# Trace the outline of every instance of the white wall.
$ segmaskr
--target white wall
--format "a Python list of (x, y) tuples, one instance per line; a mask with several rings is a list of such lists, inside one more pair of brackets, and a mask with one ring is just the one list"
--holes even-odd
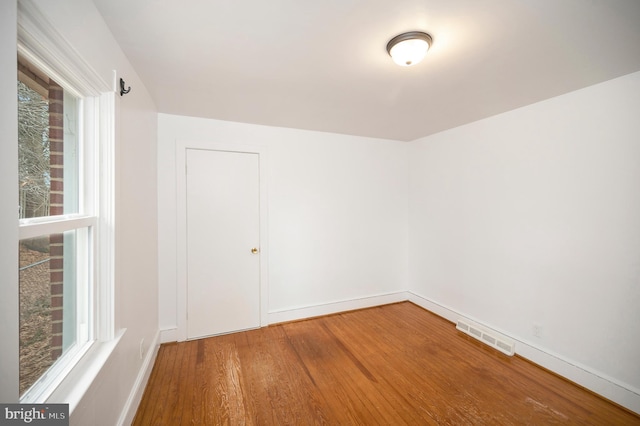
[(176, 225), (175, 140), (256, 145), (267, 147), (269, 295), (268, 293), (269, 314), (399, 292), (406, 288), (407, 206), (406, 144), (392, 141), (160, 114), (158, 151), (160, 266), (160, 327), (166, 330), (176, 328)]
[[(451, 314), (467, 316), (517, 339), (522, 354), (640, 412), (640, 187), (640, 72), (415, 141), (410, 145), (410, 199), (409, 252), (410, 290)], [(542, 328), (540, 338), (533, 335), (534, 323)]]
[(0, 402), (17, 402), (19, 397), (18, 382), (18, 261), (17, 244), (18, 236), (17, 211), (18, 201), (17, 194), (18, 182), (17, 111), (16, 92), (17, 66), (16, 45), (17, 41), (16, 10), (16, 1), (1, 1), (0, 6), (0, 155), (0, 200), (0, 242), (0, 313), (0, 342), (3, 342), (0, 351)]
[[(116, 327), (128, 329), (113, 353), (72, 414), (71, 424), (112, 425), (117, 423), (143, 367), (139, 352), (139, 342), (145, 338), (145, 355), (150, 354), (150, 346), (158, 336), (157, 283), (157, 172), (156, 168), (157, 114), (153, 103), (144, 86), (120, 49), (91, 1), (87, 0), (35, 0), (36, 4), (46, 18), (77, 51), (84, 60), (107, 82), (111, 82), (113, 69), (132, 86), (132, 92), (121, 99), (118, 121), (116, 178), (118, 186), (116, 192)], [(0, 173), (0, 195), (3, 200), (16, 200), (17, 162), (16, 131), (11, 130), (10, 122), (16, 123), (15, 81), (16, 77), (15, 1), (2, 1), (0, 33), (0, 78), (2, 87), (0, 105), (3, 138)], [(2, 262), (0, 270), (3, 289), (3, 333), (17, 326), (17, 315), (4, 323), (5, 296), (17, 297), (17, 217), (14, 204), (4, 201), (0, 206), (0, 214)], [(17, 339), (3, 339), (3, 342), (16, 342), (2, 345), (2, 401), (7, 392), (17, 398), (17, 384), (12, 384), (13, 376), (5, 383), (5, 373), (17, 363)], [(16, 355), (11, 367), (5, 365), (5, 353), (12, 357)]]

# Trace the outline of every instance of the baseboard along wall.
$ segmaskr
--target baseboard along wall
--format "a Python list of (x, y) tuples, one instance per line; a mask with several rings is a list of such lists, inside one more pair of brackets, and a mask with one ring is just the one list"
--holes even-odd
[(552, 372), (640, 415), (640, 391), (634, 389), (588, 367), (561, 356), (539, 348), (532, 344), (509, 334), (501, 330), (496, 329), (443, 305), (424, 297), (408, 291), (409, 296), (407, 300), (421, 307), (442, 317), (455, 324), (461, 317), (469, 319), (488, 329), (493, 330), (515, 341), (515, 353), (520, 356)]
[(135, 416), (151, 373), (153, 369), (160, 345), (160, 337), (161, 333), (159, 330), (155, 335), (153, 340), (150, 345), (128, 398), (122, 411), (117, 424), (121, 426), (131, 425)]
[[(397, 292), (328, 303), (270, 312), (267, 315), (269, 325), (306, 319), (343, 312), (405, 301), (409, 301), (452, 322), (453, 329), (459, 318), (466, 318), (479, 324), (486, 329), (495, 331), (514, 341), (516, 354), (597, 394), (636, 413), (640, 413), (640, 391), (618, 382), (614, 379), (556, 354), (541, 349), (530, 343), (487, 325), (476, 319), (468, 317), (462, 313), (422, 296), (409, 291)], [(177, 342), (177, 328), (170, 328), (159, 331), (159, 343)]]

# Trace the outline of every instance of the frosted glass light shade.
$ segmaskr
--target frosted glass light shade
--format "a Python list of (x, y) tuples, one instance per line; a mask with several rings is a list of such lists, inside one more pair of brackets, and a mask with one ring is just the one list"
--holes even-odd
[(395, 37), (387, 44), (387, 51), (395, 63), (401, 66), (411, 66), (420, 62), (425, 57), (427, 52), (430, 47), (432, 40), (428, 34), (420, 32), (408, 32)]

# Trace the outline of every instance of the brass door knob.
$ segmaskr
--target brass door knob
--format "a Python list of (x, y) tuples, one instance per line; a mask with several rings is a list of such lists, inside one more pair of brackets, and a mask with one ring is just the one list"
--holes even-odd
[(253, 254), (257, 254), (259, 251), (259, 249), (255, 247), (251, 249), (251, 253)]

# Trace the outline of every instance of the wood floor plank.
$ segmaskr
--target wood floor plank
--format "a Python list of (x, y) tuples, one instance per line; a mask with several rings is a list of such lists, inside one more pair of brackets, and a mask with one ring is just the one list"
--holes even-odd
[(167, 391), (164, 405), (166, 408), (161, 411), (162, 416), (158, 422), (163, 424), (176, 423), (176, 418), (182, 409), (178, 406), (181, 392), (181, 384), (185, 379), (187, 374), (187, 370), (179, 367), (190, 362), (190, 353), (188, 345), (180, 344), (175, 347), (176, 352), (173, 367), (176, 371), (176, 374), (172, 374), (171, 380), (167, 385)]
[[(178, 371), (173, 371), (174, 382), (179, 386), (179, 412), (172, 412), (168, 409), (166, 419), (162, 424), (190, 425), (199, 420), (199, 414), (196, 408), (198, 399), (200, 396), (200, 386), (198, 374), (197, 349), (201, 341), (181, 342), (179, 347), (185, 352), (185, 357), (182, 364), (176, 368), (183, 370), (180, 374)], [(184, 381), (177, 377), (184, 373)]]
[(181, 424), (218, 425), (315, 425), (319, 424), (360, 425), (383, 424), (406, 425), (518, 425), (525, 424), (640, 425), (640, 417), (517, 356), (509, 357), (457, 331), (453, 324), (409, 302), (405, 302), (188, 342), (162, 346), (134, 421), (134, 425), (176, 425)]
[(199, 398), (194, 399), (194, 412), (198, 414), (199, 424), (237, 424), (237, 418), (242, 419), (246, 417), (243, 412), (244, 408), (244, 401), (239, 387), (237, 351), (235, 345), (229, 335), (223, 336), (214, 345), (209, 341), (205, 341), (205, 355), (204, 362), (199, 365), (199, 382), (197, 387)]

